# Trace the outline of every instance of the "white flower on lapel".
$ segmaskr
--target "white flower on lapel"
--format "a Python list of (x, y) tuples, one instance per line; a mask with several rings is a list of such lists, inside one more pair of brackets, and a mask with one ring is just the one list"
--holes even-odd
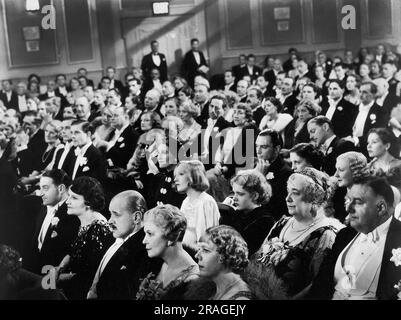
[(266, 174), (266, 179), (269, 180), (274, 179), (274, 173), (272, 172), (268, 172), (267, 176)]
[(122, 143), (120, 146), (120, 148), (124, 148), (125, 147), (125, 143)]
[(393, 262), (394, 262), (394, 263), (396, 267), (401, 266), (401, 248), (397, 248), (399, 249), (393, 249), (392, 251), (392, 255), (393, 255), (391, 259), (389, 260)]
[(214, 132), (218, 132), (219, 128), (218, 127), (214, 127), (213, 130)]
[(120, 142), (122, 142), (124, 139), (124, 137), (119, 137), (117, 141)]
[(340, 106), (336, 108), (338, 109), (336, 110), (343, 111), (343, 107)]
[(119, 269), (122, 270), (126, 270), (128, 268), (124, 265)]
[(58, 224), (60, 219), (57, 217), (53, 217), (53, 219), (51, 221), (51, 225), (52, 227), (56, 227)]
[(87, 166), (86, 166), (81, 170), (84, 172), (86, 172), (90, 170), (91, 169)]
[(54, 230), (51, 234), (51, 238), (54, 238), (58, 236), (58, 233), (55, 231)]
[(371, 114), (370, 117), (371, 120), (374, 121), (376, 120), (376, 115), (375, 114)]
[(328, 154), (332, 153), (333, 149), (331, 146), (327, 151), (327, 155)]
[(80, 166), (83, 166), (87, 164), (88, 159), (86, 157), (82, 157), (80, 161)]

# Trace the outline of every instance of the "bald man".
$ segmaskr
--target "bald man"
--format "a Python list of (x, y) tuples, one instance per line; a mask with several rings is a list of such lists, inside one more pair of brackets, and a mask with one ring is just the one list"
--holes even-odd
[(161, 261), (157, 259), (150, 259), (142, 242), (145, 235), (142, 224), (143, 216), (147, 209), (146, 201), (141, 194), (132, 190), (127, 190), (116, 195), (110, 202), (109, 209), (111, 216), (109, 220), (110, 227), (116, 240), (114, 244), (106, 252), (100, 263), (92, 284), (87, 296), (88, 299), (117, 300), (135, 299), (140, 283), (140, 279), (144, 278), (149, 272), (159, 273), (161, 266)]

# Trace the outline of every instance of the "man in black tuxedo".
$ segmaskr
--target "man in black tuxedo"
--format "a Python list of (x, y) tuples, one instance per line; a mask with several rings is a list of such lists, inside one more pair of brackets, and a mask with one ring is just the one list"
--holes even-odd
[(295, 82), (296, 82), (300, 79), (306, 77), (310, 79), (312, 79), (313, 76), (311, 70), (310, 72), (309, 67), (308, 65), (303, 59), (299, 60), (296, 67), (298, 72), (298, 75), (294, 78)]
[(320, 148), (324, 155), (323, 160), (322, 166), (321, 170), (325, 172), (331, 176), (335, 174), (336, 168), (336, 160), (339, 155), (349, 151), (356, 151), (353, 143), (343, 138), (340, 138), (335, 135), (332, 123), (327, 117), (321, 116), (317, 116), (309, 121), (307, 125), (311, 143)]
[(382, 71), (383, 77), (389, 84), (389, 91), (390, 95), (396, 95), (397, 88), (399, 81), (394, 78), (395, 73), (397, 72), (397, 68), (393, 62), (386, 62), (382, 67)]
[(252, 108), (253, 116), (253, 120), (258, 128), (262, 119), (266, 114), (266, 113), (262, 105), (263, 96), (262, 92), (259, 87), (255, 86), (251, 86), (247, 91), (247, 102), (246, 100), (247, 105), (251, 107)]
[(141, 67), (145, 80), (151, 80), (151, 70), (155, 68), (159, 70), (160, 74), (160, 78), (161, 82), (167, 81), (167, 64), (165, 55), (159, 52), (159, 42), (155, 40), (151, 42), (151, 53), (144, 56), (142, 60)]
[(245, 66), (241, 67), (239, 76), (238, 80), (242, 79), (245, 76), (250, 76), (252, 85), (254, 83), (259, 75), (262, 75), (262, 69), (259, 67), (255, 65), (256, 59), (256, 58), (253, 54), (249, 54), (247, 58), (247, 62)]
[(240, 54), (239, 59), (239, 64), (232, 67), (232, 71), (234, 76), (236, 80), (237, 81), (241, 80), (241, 69), (245, 67), (246, 67), (246, 63), (247, 59), (245, 54)]
[(299, 102), (294, 91), (294, 79), (293, 79), (289, 77), (285, 77), (283, 80), (281, 87), (281, 92), (279, 96), (277, 97), (280, 101), (281, 102), (283, 107), (282, 112), (285, 113), (292, 115), (294, 114), (295, 107)]
[(32, 257), (28, 261), (27, 267), (34, 272), (41, 273), (42, 267), (46, 265), (57, 266), (68, 252), (72, 243), (76, 238), (80, 224), (79, 220), (76, 216), (68, 215), (66, 201), (68, 197), (68, 189), (72, 181), (63, 170), (55, 169), (44, 173), (40, 179), (40, 196), (42, 197), (43, 205), (40, 210), (39, 214), (36, 218), (36, 223), (34, 235), (32, 241)]
[(150, 259), (142, 242), (145, 236), (142, 224), (143, 216), (147, 209), (146, 203), (142, 195), (135, 191), (131, 190), (119, 193), (111, 201), (109, 207), (111, 217), (109, 221), (116, 242), (108, 249), (100, 263), (92, 284), (87, 296), (88, 299), (111, 300), (130, 300), (134, 299), (142, 279), (146, 277), (148, 273), (153, 272), (158, 273), (162, 264), (159, 259)]
[(160, 106), (161, 99), (161, 95), (159, 91), (154, 89), (151, 89), (146, 93), (144, 101), (144, 111), (149, 111), (158, 113), (161, 119), (163, 116), (161, 112), (160, 113), (161, 105)]
[(241, 103), (246, 103), (247, 97), (247, 90), (249, 86), (249, 83), (245, 80), (239, 80), (237, 83), (236, 91), (238, 95), (240, 104)]
[(75, 157), (75, 151), (74, 153), (75, 148), (72, 141), (72, 130), (71, 126), (73, 121), (74, 120), (71, 119), (67, 120), (62, 120), (62, 128), (61, 135), (64, 146), (63, 151), (58, 154), (55, 160), (54, 169), (61, 169), (68, 173), (69, 165), (74, 161)]
[(206, 128), (207, 124), (207, 121), (209, 117), (209, 91), (210, 87), (209, 83), (206, 79), (202, 78), (201, 78), (195, 86), (194, 93), (194, 102), (199, 106), (200, 110), (200, 114), (197, 118), (196, 121), (201, 125), (202, 129)]
[(232, 70), (226, 70), (224, 74), (224, 83), (225, 81), (224, 91), (231, 91), (236, 92), (236, 79)]
[(274, 84), (271, 86), (264, 76), (259, 76), (256, 80), (256, 85), (261, 89), (263, 97), (275, 97), (276, 95), (276, 94), (275, 90), (272, 89)]
[(222, 131), (227, 128), (232, 127), (232, 124), (224, 119), (224, 114), (228, 106), (227, 100), (224, 95), (215, 95), (210, 99), (210, 103), (208, 108), (209, 116), (207, 123), (207, 127), (201, 132), (199, 141), (201, 142), (200, 148), (202, 156), (202, 161), (204, 164), (206, 170), (213, 168), (215, 164), (215, 158), (217, 150), (222, 146), (223, 142)]
[(367, 157), (367, 149), (366, 151), (368, 132), (373, 128), (386, 127), (389, 119), (387, 117), (385, 112), (382, 107), (381, 107), (375, 103), (375, 97), (377, 93), (377, 86), (372, 82), (368, 82), (362, 84), (360, 88), (360, 97), (361, 103), (359, 106), (359, 112), (356, 117), (353, 126), (353, 133), (352, 137), (347, 137), (348, 141), (353, 141), (355, 145), (360, 148), (360, 152), (364, 153)]
[(387, 118), (389, 119), (391, 114), (392, 109), (396, 106), (399, 99), (400, 98), (395, 95), (391, 95), (389, 92), (389, 85), (387, 81), (383, 78), (379, 77), (381, 78), (377, 78), (372, 81), (377, 87), (377, 91), (375, 103), (381, 107), (385, 113)]
[(391, 187), (384, 178), (370, 177), (353, 184), (346, 197), (346, 207), (352, 229), (348, 227), (341, 230), (338, 234), (330, 254), (325, 258), (312, 285), (309, 298), (314, 299), (357, 300), (375, 299), (384, 300), (396, 300), (400, 290), (395, 288), (401, 278), (401, 269), (395, 251), (401, 249), (401, 222), (394, 217), (394, 195)]
[(67, 86), (67, 82), (66, 75), (64, 74), (58, 74), (56, 77), (56, 81), (57, 87), (55, 90), (57, 96), (62, 96), (65, 98), (70, 90), (69, 89)]
[(29, 136), (28, 149), (28, 158), (30, 159), (27, 163), (30, 168), (26, 168), (27, 172), (31, 173), (36, 170), (36, 171), (40, 171), (42, 166), (42, 156), (45, 151), (47, 147), (47, 143), (45, 141), (45, 135), (44, 130), (40, 129), (42, 121), (37, 115), (35, 111), (27, 111), (24, 116), (22, 125), (24, 130)]
[(199, 50), (199, 40), (195, 38), (191, 40), (191, 50), (185, 54), (181, 69), (182, 70), (182, 74), (186, 79), (191, 87), (195, 86), (194, 85), (194, 79), (196, 75), (200, 74), (205, 76), (208, 70), (209, 69), (205, 58), (203, 52)]
[(121, 93), (124, 88), (124, 87), (121, 81), (116, 79), (115, 77), (116, 75), (116, 70), (114, 67), (110, 66), (106, 68), (106, 75), (110, 80), (109, 90), (110, 89), (112, 89), (117, 88)]
[(339, 80), (335, 79), (330, 80), (330, 82), (328, 90), (329, 94), (327, 98), (324, 98), (321, 104), (322, 109), (321, 114), (325, 116), (331, 120), (334, 129), (334, 133), (341, 138), (348, 136), (352, 134), (352, 128), (356, 118), (358, 111), (358, 107), (343, 98), (344, 88)]
[(267, 91), (270, 92), (274, 91), (273, 88), (275, 86), (276, 82), (277, 75), (283, 70), (282, 67), (282, 63), (280, 59), (276, 58), (274, 61), (273, 68), (270, 70), (264, 73), (264, 75), (263, 75), (266, 81), (268, 82)]
[(269, 212), (272, 212), (275, 219), (278, 220), (284, 215), (288, 215), (288, 210), (286, 202), (287, 192), (287, 183), (289, 176), (293, 173), (289, 165), (285, 162), (280, 154), (280, 151), (282, 147), (282, 140), (279, 134), (275, 131), (267, 129), (260, 132), (256, 140), (256, 147), (257, 161), (255, 169), (263, 174), (271, 185), (273, 194), (268, 204)]
[(111, 124), (115, 131), (114, 136), (108, 144), (106, 154), (106, 158), (109, 163), (110, 167), (116, 167), (125, 169), (129, 160), (132, 156), (134, 152), (138, 139), (138, 134), (130, 124), (128, 115), (125, 107), (121, 106), (119, 107), (112, 107), (112, 117)]
[(2, 90), (0, 93), (0, 100), (2, 101), (4, 105), (7, 109), (11, 108), (17, 110), (15, 111), (19, 111), (17, 108), (18, 103), (18, 99), (17, 94), (13, 91), (12, 86), (12, 81), (10, 80), (3, 80), (2, 83)]
[(87, 122), (77, 120), (72, 123), (72, 141), (75, 148), (74, 152), (75, 156), (72, 160), (69, 168), (69, 172), (73, 180), (78, 177), (83, 176), (89, 176), (94, 178), (101, 182), (105, 181), (106, 173), (106, 162), (102, 154), (92, 143), (91, 138), (94, 132), (94, 127)]

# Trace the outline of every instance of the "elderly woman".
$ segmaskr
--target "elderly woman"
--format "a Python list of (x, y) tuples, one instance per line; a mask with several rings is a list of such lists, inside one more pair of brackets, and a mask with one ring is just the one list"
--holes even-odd
[(220, 224), (231, 226), (238, 231), (247, 243), (250, 256), (259, 249), (274, 223), (274, 219), (269, 213), (264, 206), (268, 203), (272, 195), (272, 191), (271, 187), (264, 176), (256, 170), (245, 170), (240, 172), (230, 180), (233, 191), (233, 198), (227, 198), (226, 204), (232, 205), (225, 208), (221, 205), (219, 206), (221, 215)]
[(185, 232), (187, 226), (187, 222), (185, 217), (178, 208), (171, 205), (162, 205), (150, 210), (145, 213), (143, 222), (145, 234), (143, 242), (150, 258), (162, 258), (163, 264), (158, 274), (150, 273), (141, 283), (136, 296), (137, 300), (150, 300), (171, 299), (172, 292), (177, 292), (181, 287), (185, 287), (188, 282), (198, 277), (199, 270), (198, 266), (188, 253), (184, 249), (182, 243)]
[(184, 124), (183, 128), (179, 134), (177, 138), (178, 142), (182, 145), (187, 144), (192, 144), (195, 139), (197, 138), (201, 131), (201, 125), (194, 120), (200, 115), (200, 110), (198, 106), (189, 101), (187, 101), (179, 106), (179, 110), (178, 115), (180, 117)]
[(327, 197), (329, 189), (329, 177), (324, 173), (312, 168), (307, 168), (291, 175), (287, 183), (288, 193), (286, 200), (290, 216), (283, 216), (273, 227), (258, 252), (251, 258), (251, 262), (245, 273), (245, 278), (258, 297), (264, 299), (302, 299), (307, 293), (323, 259), (331, 248), (334, 242), (337, 230), (333, 226), (333, 221), (325, 216), (321, 206), (328, 201)]
[(284, 130), (284, 149), (290, 149), (295, 145), (299, 143), (308, 143), (310, 140), (309, 133), (307, 127), (309, 120), (315, 117), (320, 113), (321, 109), (319, 105), (315, 102), (311, 100), (306, 98), (299, 102), (299, 103), (296, 107), (294, 114), (294, 119), (288, 124)]
[(206, 230), (205, 234), (200, 238), (199, 249), (196, 255), (198, 262), (201, 278), (212, 281), (213, 285), (210, 291), (206, 297), (202, 297), (203, 290), (199, 290), (199, 286), (196, 285), (197, 281), (190, 285), (190, 289), (183, 298), (188, 299), (233, 300), (248, 300), (254, 298), (249, 288), (239, 274), (245, 269), (248, 264), (248, 251), (246, 242), (236, 230), (228, 226), (220, 225)]
[(373, 160), (369, 164), (372, 174), (377, 175), (384, 175), (393, 168), (401, 166), (400, 153), (400, 146), (399, 142), (396, 137), (390, 129), (384, 128), (374, 128), (369, 131), (368, 136), (368, 141), (367, 150), (369, 155)]
[(80, 229), (77, 237), (71, 246), (69, 254), (64, 258), (56, 269), (58, 277), (58, 285), (62, 288), (69, 299), (85, 299), (86, 295), (89, 290), (99, 264), (105, 252), (114, 241), (113, 236), (106, 219), (100, 212), (104, 209), (105, 203), (105, 196), (101, 185), (96, 179), (89, 177), (80, 177), (73, 181), (69, 191), (69, 197), (66, 202), (67, 206), (67, 214), (77, 216), (80, 221)]
[(309, 143), (300, 143), (295, 145), (292, 149), (289, 150), (290, 159), (292, 166), (292, 171), (300, 171), (307, 167), (312, 167), (316, 169), (321, 168), (323, 156), (323, 153), (315, 146)]

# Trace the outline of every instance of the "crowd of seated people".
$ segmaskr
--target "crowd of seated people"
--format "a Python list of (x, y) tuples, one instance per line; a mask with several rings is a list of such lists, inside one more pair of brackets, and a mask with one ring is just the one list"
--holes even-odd
[(0, 299), (132, 299), (143, 300), (176, 299), (401, 299), (401, 104), (401, 47), (379, 45), (371, 50), (363, 47), (357, 55), (347, 49), (342, 56), (331, 57), (318, 50), (313, 61), (308, 61), (294, 48), (290, 48), (288, 60), (267, 56), (262, 67), (258, 66), (254, 55), (240, 55), (238, 64), (218, 76), (211, 71), (196, 39), (192, 39), (179, 75), (168, 73), (166, 56), (159, 52), (158, 41), (151, 42), (151, 53), (145, 56), (140, 67), (132, 67), (120, 82), (115, 67), (107, 67), (101, 79), (89, 79), (87, 69), (81, 68), (67, 82), (67, 75), (60, 74), (43, 84), (39, 75), (33, 74), (24, 81), (3, 80), (0, 97)]

